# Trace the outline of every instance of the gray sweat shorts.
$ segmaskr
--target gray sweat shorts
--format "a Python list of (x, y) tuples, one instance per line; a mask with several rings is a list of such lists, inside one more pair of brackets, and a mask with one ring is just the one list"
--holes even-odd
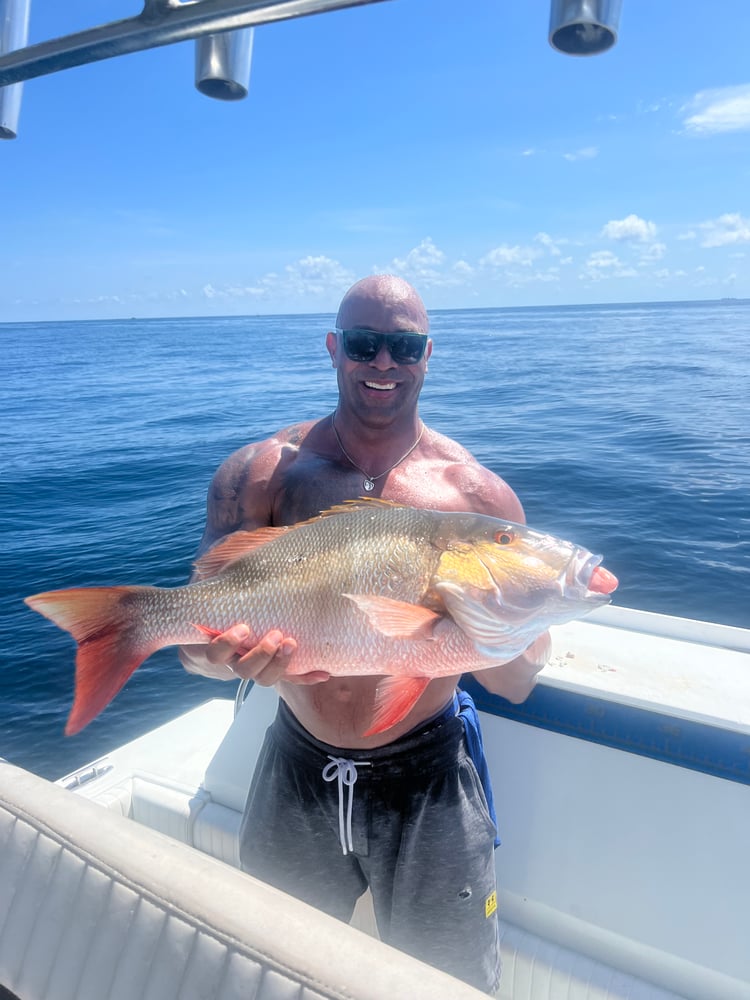
[(495, 829), (477, 771), (466, 749), (463, 724), (453, 707), (387, 746), (365, 751), (336, 748), (313, 739), (281, 700), (277, 716), (267, 731), (249, 793), (240, 831), (240, 854), (242, 870), (342, 920), (350, 921), (356, 900), (370, 886), (380, 939), (487, 992), (494, 993), (500, 982), (500, 961), (494, 852)]

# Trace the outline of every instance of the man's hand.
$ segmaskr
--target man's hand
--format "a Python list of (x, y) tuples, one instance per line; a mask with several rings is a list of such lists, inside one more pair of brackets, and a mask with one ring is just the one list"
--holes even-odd
[(551, 639), (548, 631), (540, 636), (517, 658), (500, 666), (478, 671), (473, 675), (486, 690), (499, 695), (516, 704), (522, 703), (529, 695), (534, 687), (538, 673), (543, 669), (551, 654)]
[(179, 652), (181, 662), (187, 671), (223, 680), (231, 680), (237, 678), (250, 679), (262, 686), (272, 686), (282, 679), (296, 684), (315, 684), (329, 679), (330, 674), (324, 671), (314, 671), (299, 675), (288, 675), (287, 670), (291, 658), (297, 647), (296, 641), (277, 630), (271, 630), (252, 648), (246, 647), (251, 631), (245, 624), (237, 624), (214, 638), (207, 644), (181, 646)]

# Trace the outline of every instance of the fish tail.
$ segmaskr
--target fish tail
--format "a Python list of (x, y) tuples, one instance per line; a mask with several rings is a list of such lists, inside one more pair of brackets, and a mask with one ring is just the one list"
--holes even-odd
[(136, 669), (155, 650), (168, 643), (143, 629), (143, 597), (156, 588), (133, 586), (66, 589), (37, 594), (25, 599), (27, 605), (70, 633), (77, 642), (75, 689), (74, 701), (65, 729), (66, 736), (76, 734), (98, 715), (119, 692)]

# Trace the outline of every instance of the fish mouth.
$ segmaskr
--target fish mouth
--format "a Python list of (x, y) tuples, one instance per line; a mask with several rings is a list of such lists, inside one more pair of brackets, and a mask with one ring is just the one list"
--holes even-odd
[(561, 581), (563, 593), (568, 593), (588, 603), (595, 603), (602, 604), (609, 603), (611, 592), (619, 585), (615, 576), (601, 566), (603, 556), (594, 554), (582, 549), (578, 549), (574, 553), (567, 566)]

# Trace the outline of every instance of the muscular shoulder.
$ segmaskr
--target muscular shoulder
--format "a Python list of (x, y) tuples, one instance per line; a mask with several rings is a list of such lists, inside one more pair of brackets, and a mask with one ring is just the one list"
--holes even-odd
[(209, 487), (206, 531), (200, 547), (202, 552), (223, 535), (242, 528), (250, 529), (271, 523), (274, 483), (284, 465), (292, 461), (315, 423), (311, 421), (283, 428), (268, 438), (242, 447), (230, 455), (217, 470)]
[(520, 500), (505, 480), (481, 463), (466, 449), (457, 442), (435, 431), (430, 432), (430, 443), (442, 466), (442, 478), (448, 492), (461, 498), (462, 508), (510, 520), (519, 523), (525, 523), (525, 515)]

